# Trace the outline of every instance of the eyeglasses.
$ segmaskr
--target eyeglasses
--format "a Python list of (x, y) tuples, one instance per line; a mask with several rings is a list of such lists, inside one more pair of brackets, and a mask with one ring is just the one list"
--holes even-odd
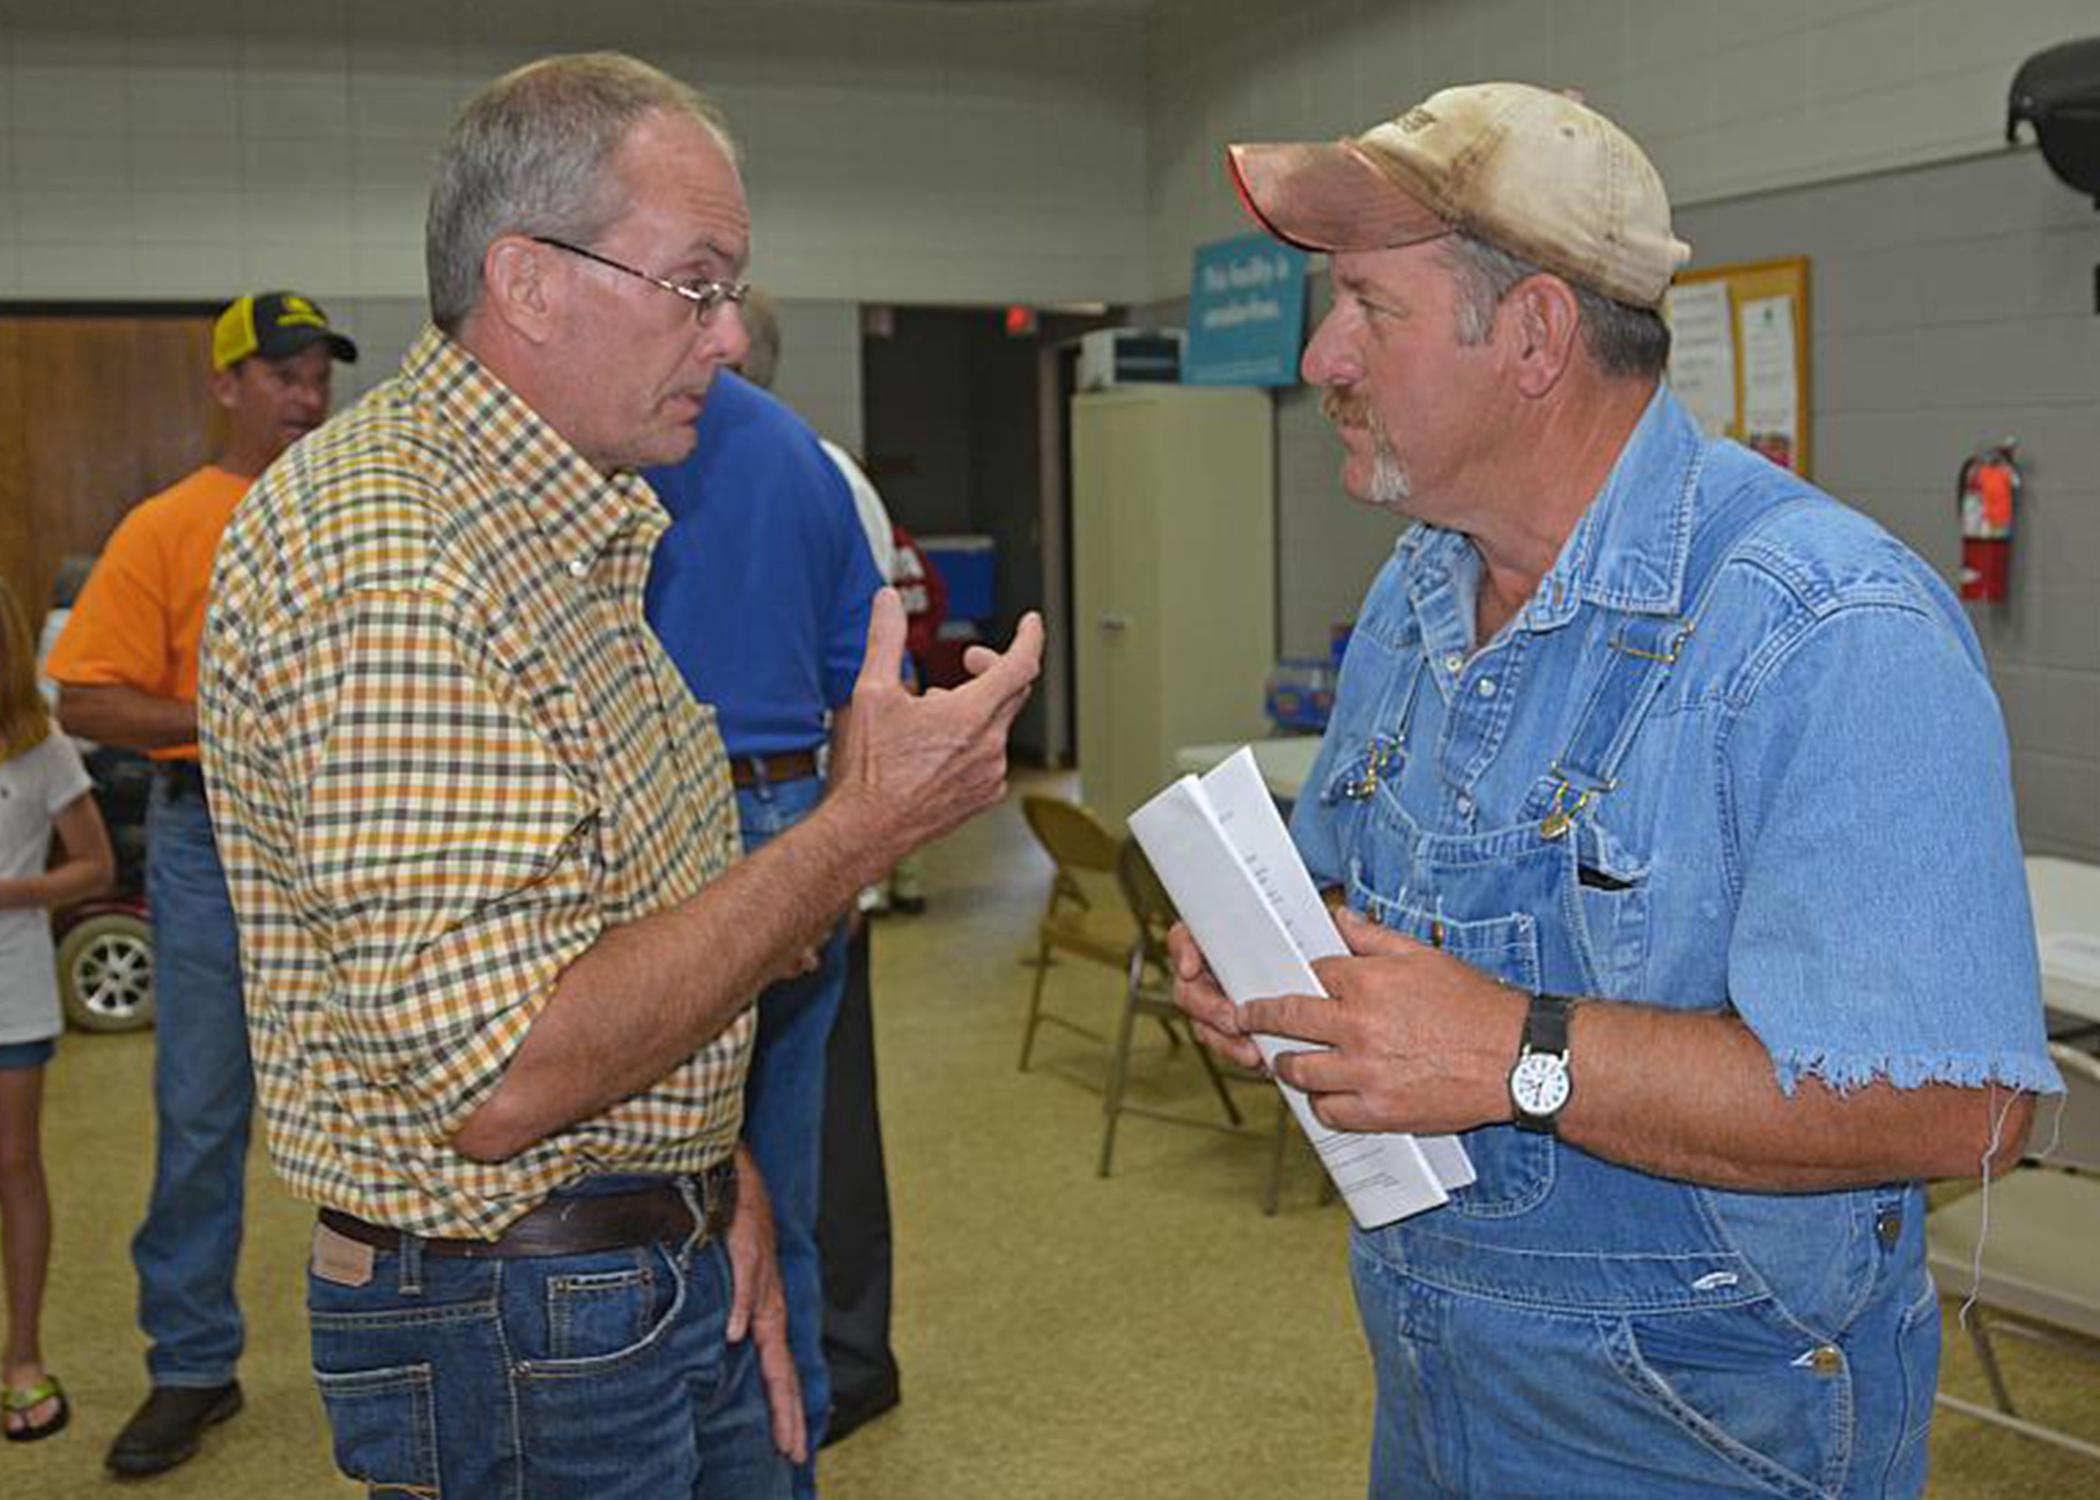
[(691, 304), (698, 324), (705, 328), (724, 303), (743, 305), (751, 292), (750, 283), (706, 280), (685, 284), (648, 273), (578, 245), (553, 237), (533, 235), (533, 241), (580, 257), (615, 270), (677, 295)]

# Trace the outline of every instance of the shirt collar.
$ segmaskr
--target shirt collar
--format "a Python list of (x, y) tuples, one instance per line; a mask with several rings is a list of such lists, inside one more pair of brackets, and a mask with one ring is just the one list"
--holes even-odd
[[(1669, 615), (1680, 609), (1705, 441), (1695, 422), (1664, 386), (1659, 386), (1606, 480), (1564, 544), (1555, 563), (1513, 623), (1532, 630), (1549, 630), (1570, 621), (1584, 602), (1633, 613)], [(1467, 535), (1423, 524), (1401, 538), (1399, 551), (1412, 553), (1409, 592), (1421, 628), (1423, 653), (1438, 664), (1462, 658), (1484, 643), (1473, 641), (1473, 612), (1481, 567), (1478, 553)], [(1447, 673), (1432, 674), (1439, 687), (1448, 687)]]
[(468, 351), (435, 326), (429, 326), (408, 353), (402, 367), (402, 383), (432, 405), (446, 425), (457, 432), (507, 488), (516, 492), (531, 520), (561, 564), (586, 567), (616, 536), (638, 522), (660, 528), (667, 520), (652, 490), (635, 474), (604, 475), (594, 468), (540, 415)]
[(1525, 610), (1526, 623), (1538, 630), (1567, 622), (1582, 602), (1633, 613), (1671, 615), (1683, 608), (1683, 589), (1705, 441), (1695, 422), (1664, 386), (1659, 385), (1603, 486), (1587, 508)]

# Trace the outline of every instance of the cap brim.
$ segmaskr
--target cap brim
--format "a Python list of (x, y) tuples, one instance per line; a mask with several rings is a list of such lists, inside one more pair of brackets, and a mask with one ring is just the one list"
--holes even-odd
[(1235, 144), (1227, 147), (1228, 163), (1239, 197), (1252, 217), (1272, 236), (1304, 249), (1325, 252), (1369, 251), (1417, 243), (1450, 233), (1455, 227), (1373, 164), (1351, 140), (1326, 143)]
[(274, 360), (288, 358), (317, 343), (325, 342), (336, 360), (347, 363), (355, 363), (360, 355), (356, 344), (347, 336), (332, 330), (294, 326), (280, 329), (261, 343), (256, 352), (261, 357)]

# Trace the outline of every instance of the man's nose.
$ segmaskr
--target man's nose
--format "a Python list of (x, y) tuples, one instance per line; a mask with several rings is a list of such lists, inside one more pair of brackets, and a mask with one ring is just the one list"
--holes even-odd
[(751, 342), (741, 304), (725, 301), (715, 312), (706, 327), (703, 348), (708, 358), (724, 366), (736, 367), (742, 364), (750, 350)]
[(1360, 373), (1347, 355), (1346, 345), (1337, 332), (1338, 318), (1331, 310), (1322, 320), (1308, 344), (1301, 359), (1301, 376), (1308, 385), (1323, 387), (1348, 383)]

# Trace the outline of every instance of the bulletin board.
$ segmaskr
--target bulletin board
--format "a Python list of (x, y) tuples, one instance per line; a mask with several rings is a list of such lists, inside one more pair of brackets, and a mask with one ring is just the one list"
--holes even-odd
[(1809, 296), (1809, 258), (1794, 257), (1689, 270), (1678, 274), (1663, 309), (1674, 333), (1669, 375), (1674, 392), (1710, 435), (1732, 437), (1793, 472), (1811, 478)]

